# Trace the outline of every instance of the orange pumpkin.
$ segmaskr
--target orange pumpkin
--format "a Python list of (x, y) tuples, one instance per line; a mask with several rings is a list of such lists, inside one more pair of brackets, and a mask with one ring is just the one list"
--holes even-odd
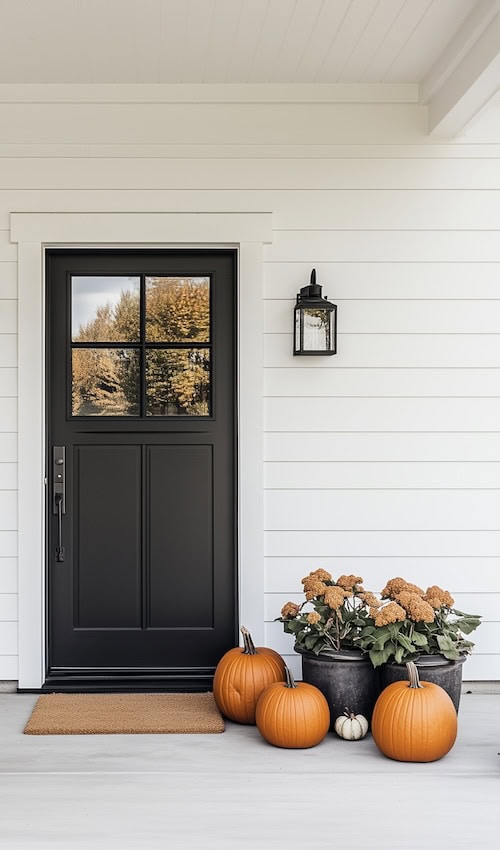
[(275, 746), (286, 748), (308, 748), (319, 744), (328, 732), (330, 725), (330, 713), (327, 700), (319, 689), (308, 683), (303, 682), (295, 683), (291, 671), (286, 667), (286, 682), (274, 683), (264, 690), (257, 703), (256, 716), (256, 724), (261, 734), (267, 741)]
[(220, 711), (231, 720), (245, 724), (255, 724), (255, 712), (258, 699), (264, 689), (273, 683), (283, 681), (285, 677), (285, 665), (280, 655), (272, 649), (264, 647), (255, 647), (249, 631), (243, 626), (241, 632), (243, 636), (244, 648), (236, 647), (225, 653), (216, 668), (213, 683), (213, 692), (216, 703)]
[(452, 748), (457, 736), (457, 715), (453, 702), (445, 690), (436, 684), (424, 681), (420, 682), (416, 665), (412, 662), (407, 662), (409, 681), (398, 681), (391, 684), (382, 691), (375, 705), (371, 722), (372, 734), (376, 744), (383, 754), (392, 759), (408, 762), (428, 762), (436, 760), (447, 754)]

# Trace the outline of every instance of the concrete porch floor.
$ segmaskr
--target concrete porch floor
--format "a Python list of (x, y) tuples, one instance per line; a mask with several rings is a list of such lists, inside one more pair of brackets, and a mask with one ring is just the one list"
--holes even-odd
[(33, 695), (1, 694), (0, 703), (0, 848), (93, 848), (175, 848), (203, 850), (237, 848), (362, 848), (366, 850), (420, 848), (496, 848), (500, 847), (500, 694), (463, 694), (460, 710), (458, 739), (452, 751), (440, 761), (426, 765), (393, 762), (380, 755), (370, 735), (360, 742), (343, 742), (331, 733), (318, 747), (308, 750), (283, 750), (267, 745), (255, 729), (226, 722), (226, 731), (221, 735), (109, 736), (25, 736), (21, 733), (37, 697)]

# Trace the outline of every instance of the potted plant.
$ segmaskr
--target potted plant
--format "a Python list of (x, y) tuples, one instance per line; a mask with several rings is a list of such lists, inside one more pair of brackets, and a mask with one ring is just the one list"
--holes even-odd
[(413, 661), (417, 664), (422, 679), (441, 685), (450, 695), (458, 712), (462, 678), (462, 665), (475, 644), (466, 638), (481, 622), (480, 616), (465, 613), (454, 608), (454, 600), (448, 591), (434, 584), (425, 590), (399, 576), (389, 580), (381, 593), (381, 601), (376, 601), (371, 607), (363, 628), (356, 636), (356, 645), (366, 651), (375, 669), (380, 667), (380, 684), (382, 688), (393, 682), (406, 678), (406, 662)]
[(369, 721), (378, 692), (377, 676), (367, 651), (359, 646), (358, 641), (367, 626), (374, 622), (369, 612), (379, 603), (377, 597), (369, 591), (365, 591), (362, 577), (353, 575), (342, 575), (335, 580), (329, 572), (323, 569), (317, 569), (302, 579), (305, 601), (300, 604), (288, 601), (283, 607), (278, 620), (283, 623), (284, 631), (294, 636), (295, 641), (294, 648), (302, 657), (302, 674), (303, 680), (318, 687), (324, 694), (329, 704), (332, 722), (347, 709), (351, 712), (364, 715)]

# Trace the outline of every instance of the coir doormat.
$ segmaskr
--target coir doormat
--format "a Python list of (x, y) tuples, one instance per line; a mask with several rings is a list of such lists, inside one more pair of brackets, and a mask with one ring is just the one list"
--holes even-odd
[(162, 694), (49, 694), (39, 697), (24, 731), (28, 735), (80, 735), (103, 734), (175, 734), (218, 733), (224, 732), (224, 721), (215, 703), (212, 693), (184, 693)]

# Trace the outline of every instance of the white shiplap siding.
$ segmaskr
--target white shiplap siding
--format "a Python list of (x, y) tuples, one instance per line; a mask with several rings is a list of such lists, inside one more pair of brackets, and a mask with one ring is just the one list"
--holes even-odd
[[(197, 103), (77, 102), (68, 103), (0, 102), (0, 559), (0, 680), (17, 678), (17, 612), (16, 538), (17, 406), (16, 247), (8, 237), (11, 211), (106, 212), (151, 211), (273, 212), (274, 236), (264, 253), (264, 406), (265, 565), (265, 601), (267, 642), (284, 653), (298, 673), (291, 640), (274, 621), (286, 599), (300, 599), (300, 578), (316, 567), (364, 575), (367, 587), (378, 591), (389, 577), (401, 574), (422, 585), (442, 584), (454, 593), (458, 606), (484, 615), (485, 623), (477, 632), (477, 649), (463, 672), (467, 679), (500, 679), (500, 239), (500, 145), (434, 144), (425, 137), (425, 110), (413, 104), (275, 104)], [(338, 355), (332, 358), (294, 358), (291, 353), (292, 310), (296, 294), (315, 266), (325, 294), (339, 306)]]

